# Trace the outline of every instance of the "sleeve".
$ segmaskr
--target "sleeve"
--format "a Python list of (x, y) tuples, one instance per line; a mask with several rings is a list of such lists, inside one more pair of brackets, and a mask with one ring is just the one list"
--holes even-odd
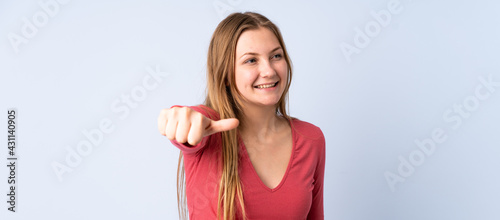
[(324, 218), (323, 190), (324, 183), (324, 179), (326, 150), (326, 144), (324, 136), (320, 130), (321, 134), (321, 138), (314, 144), (318, 144), (319, 149), (318, 150), (318, 157), (316, 169), (314, 176), (314, 187), (312, 193), (312, 203), (310, 211), (307, 218), (309, 220), (323, 220)]
[[(202, 140), (196, 145), (190, 145), (187, 143), (180, 143), (175, 140), (170, 140), (173, 145), (179, 149), (185, 154), (194, 154), (198, 152), (204, 148), (209, 142), (211, 136), (206, 136), (202, 138)], [(203, 105), (193, 106), (187, 106), (175, 105), (170, 108), (177, 107), (188, 107), (196, 111), (213, 120), (218, 120), (219, 116), (218, 115), (214, 110), (207, 107)]]

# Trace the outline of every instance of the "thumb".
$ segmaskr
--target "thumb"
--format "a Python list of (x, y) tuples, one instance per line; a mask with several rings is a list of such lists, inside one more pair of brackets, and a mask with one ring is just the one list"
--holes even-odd
[(212, 120), (207, 130), (207, 134), (205, 135), (210, 135), (216, 133), (224, 131), (227, 131), (235, 128), (238, 127), (239, 124), (239, 120), (235, 118), (230, 118), (228, 119), (223, 119), (218, 121), (214, 121)]

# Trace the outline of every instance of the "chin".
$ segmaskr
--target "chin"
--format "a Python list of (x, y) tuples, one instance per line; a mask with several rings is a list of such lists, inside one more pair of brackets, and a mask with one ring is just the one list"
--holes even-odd
[(280, 100), (275, 100), (277, 101), (263, 102), (259, 103), (259, 105), (264, 106), (277, 106), (277, 105), (279, 101)]

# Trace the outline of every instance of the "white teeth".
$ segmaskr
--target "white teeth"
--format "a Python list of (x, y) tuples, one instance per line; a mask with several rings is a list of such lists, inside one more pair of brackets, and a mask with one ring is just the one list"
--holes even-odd
[(257, 86), (257, 88), (261, 88), (260, 89), (273, 87), (277, 84), (275, 83), (272, 84), (262, 85)]

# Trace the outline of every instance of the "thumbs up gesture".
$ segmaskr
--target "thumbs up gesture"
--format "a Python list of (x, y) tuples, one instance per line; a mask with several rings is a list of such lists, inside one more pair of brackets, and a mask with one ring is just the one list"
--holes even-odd
[(239, 120), (234, 118), (228, 119), (224, 119), (216, 121), (209, 119), (202, 114), (188, 107), (173, 107), (168, 109), (162, 109), (158, 118), (158, 128), (161, 134), (171, 140), (175, 140), (179, 143), (186, 143), (193, 146), (199, 143), (203, 137), (216, 133), (233, 129), (239, 125)]

